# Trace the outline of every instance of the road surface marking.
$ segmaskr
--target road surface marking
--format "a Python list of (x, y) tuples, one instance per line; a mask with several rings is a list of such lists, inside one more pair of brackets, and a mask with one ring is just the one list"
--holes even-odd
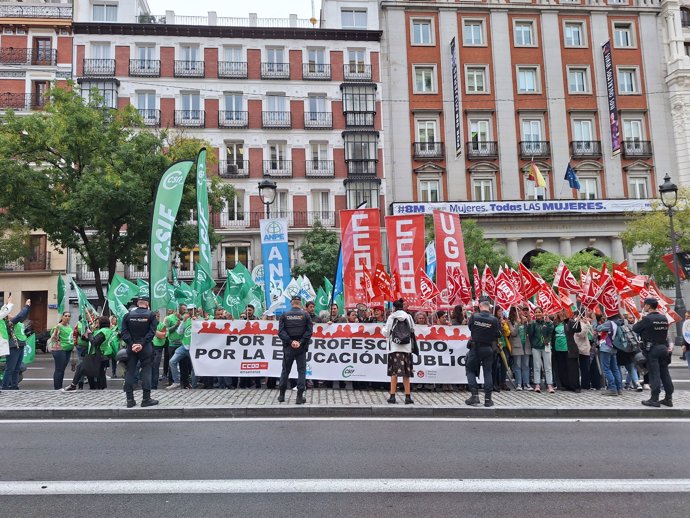
[(658, 480), (632, 479), (473, 479), (266, 479), (242, 480), (137, 480), (97, 481), (4, 481), (0, 487), (0, 496), (54, 495), (155, 494), (242, 494), (261, 493), (265, 494), (290, 493), (591, 493), (674, 493), (690, 491), (690, 479), (664, 479)]
[(466, 423), (479, 422), (496, 423), (500, 422), (521, 423), (610, 423), (644, 423), (667, 424), (690, 423), (690, 418), (675, 418), (669, 417), (655, 418), (514, 418), (432, 417), (298, 417), (263, 417), (249, 418), (245, 417), (191, 418), (136, 418), (119, 418), (39, 419), (0, 419), (0, 425), (33, 424), (39, 425), (48, 424), (85, 424), (144, 423), (171, 423), (194, 422), (216, 423), (221, 422), (245, 424), (243, 423), (270, 422), (292, 422), (299, 423), (307, 421), (316, 422), (341, 421), (360, 422), (429, 422)]

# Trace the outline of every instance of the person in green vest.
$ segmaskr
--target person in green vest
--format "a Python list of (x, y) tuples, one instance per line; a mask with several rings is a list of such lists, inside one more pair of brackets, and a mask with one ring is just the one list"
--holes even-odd
[(52, 343), (51, 352), (54, 358), (55, 366), (53, 377), (54, 387), (55, 390), (61, 390), (63, 383), (65, 370), (70, 361), (71, 356), (74, 348), (73, 329), (70, 325), (71, 313), (67, 311), (61, 315), (60, 323), (51, 330), (51, 338), (48, 344)]
[(170, 390), (188, 387), (188, 380), (181, 380), (180, 367), (180, 362), (185, 359), (189, 359), (189, 350), (191, 343), (191, 327), (193, 318), (191, 314), (186, 313), (183, 319), (178, 326), (176, 331), (181, 337), (181, 347), (178, 347), (170, 361), (170, 368), (173, 378), (173, 384), (166, 388)]
[[(176, 351), (182, 344), (182, 335), (177, 332), (177, 329), (185, 314), (187, 314), (187, 306), (184, 304), (180, 304), (176, 313), (173, 313), (167, 316), (164, 320), (165, 327), (167, 332), (168, 348), (168, 363), (173, 357)], [(172, 372), (168, 369), (168, 378), (172, 384)]]
[[(111, 352), (110, 340), (112, 333), (110, 326), (110, 319), (106, 316), (102, 316), (97, 319), (94, 333), (87, 327), (85, 334), (87, 345), (85, 356), (96, 355), (101, 359), (98, 374), (93, 381), (89, 375), (89, 384), (91, 390), (106, 388), (106, 370)], [(78, 366), (71, 384), (67, 388), (63, 389), (64, 392), (77, 391), (79, 381), (85, 376), (86, 363), (83, 360)]]
[(154, 337), (152, 341), (153, 347), (152, 373), (151, 384), (151, 390), (157, 390), (158, 388), (159, 374), (161, 361), (164, 355), (165, 349), (168, 343), (168, 331), (166, 325), (167, 316), (166, 319), (158, 323)]
[(9, 353), (6, 357), (5, 369), (2, 384), (2, 390), (18, 390), (19, 376), (25, 343), (27, 338), (24, 329), (24, 323), (29, 313), (31, 305), (31, 300), (27, 299), (25, 307), (15, 316), (11, 318), (8, 314), (0, 320), (0, 335), (3, 339), (8, 341), (9, 349)]

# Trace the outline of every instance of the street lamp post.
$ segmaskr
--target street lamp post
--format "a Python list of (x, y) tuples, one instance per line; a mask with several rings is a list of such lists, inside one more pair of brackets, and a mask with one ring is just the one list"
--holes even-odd
[(267, 220), (270, 216), (270, 205), (274, 203), (276, 195), (277, 184), (274, 182), (266, 179), (259, 183), (259, 195), (261, 200), (265, 207), (265, 213)]
[[(675, 288), (675, 302), (674, 309), (680, 316), (682, 320), (685, 317), (686, 307), (682, 296), (681, 287), (679, 264), (677, 253), (679, 252), (674, 228), (673, 215), (673, 209), (677, 202), (678, 187), (672, 182), (670, 177), (667, 173), (662, 184), (659, 188), (660, 197), (663, 205), (666, 207), (669, 218), (671, 243), (673, 256)], [(676, 346), (681, 347), (684, 343), (682, 329), (683, 325), (682, 321), (676, 322)]]

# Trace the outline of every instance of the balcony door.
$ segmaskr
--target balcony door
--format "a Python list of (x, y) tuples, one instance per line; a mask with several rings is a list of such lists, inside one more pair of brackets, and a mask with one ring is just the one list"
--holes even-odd
[(491, 139), (490, 128), (490, 121), (486, 119), (470, 119), (471, 151), (478, 152), (486, 152), (489, 145), (488, 143)]
[(437, 139), (437, 124), (435, 120), (417, 120), (417, 137), (421, 152), (429, 152), (433, 153), (435, 151)]
[(40, 108), (44, 106), (46, 101), (46, 97), (48, 92), (49, 85), (48, 81), (32, 81), (32, 99), (31, 103), (33, 108)]
[(226, 160), (228, 168), (228, 172), (234, 172), (239, 171), (244, 169), (244, 146), (242, 142), (237, 142), (233, 143), (226, 143)]
[(46, 243), (47, 245), (46, 236), (44, 235), (38, 235), (29, 237), (29, 255), (26, 257), (25, 270), (46, 270), (47, 266)]
[(542, 143), (543, 139), (542, 122), (540, 119), (522, 119), (522, 129), (523, 151), (524, 153), (534, 155), (534, 154), (539, 155), (543, 154)]
[(198, 120), (201, 118), (200, 103), (200, 97), (198, 93), (186, 93), (181, 95), (183, 115), (183, 119), (188, 120)]
[(32, 63), (36, 65), (52, 65), (52, 39), (48, 37), (33, 37), (33, 52)]

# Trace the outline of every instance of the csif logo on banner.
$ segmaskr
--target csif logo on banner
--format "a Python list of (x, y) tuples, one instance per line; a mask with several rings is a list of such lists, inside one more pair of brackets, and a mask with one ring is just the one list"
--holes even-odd
[(167, 278), (164, 278), (157, 281), (154, 285), (153, 293), (156, 298), (160, 298), (162, 299), (168, 297), (168, 287)]
[(124, 284), (119, 284), (121, 285), (118, 285), (113, 294), (117, 297), (121, 297), (126, 295), (130, 291), (129, 290), (128, 286)]
[(167, 176), (163, 182), (162, 187), (167, 190), (172, 190), (184, 183), (186, 179), (187, 174), (182, 171), (176, 171)]
[(284, 230), (283, 226), (277, 221), (272, 221), (266, 226), (264, 238), (264, 242), (281, 242), (287, 240)]

